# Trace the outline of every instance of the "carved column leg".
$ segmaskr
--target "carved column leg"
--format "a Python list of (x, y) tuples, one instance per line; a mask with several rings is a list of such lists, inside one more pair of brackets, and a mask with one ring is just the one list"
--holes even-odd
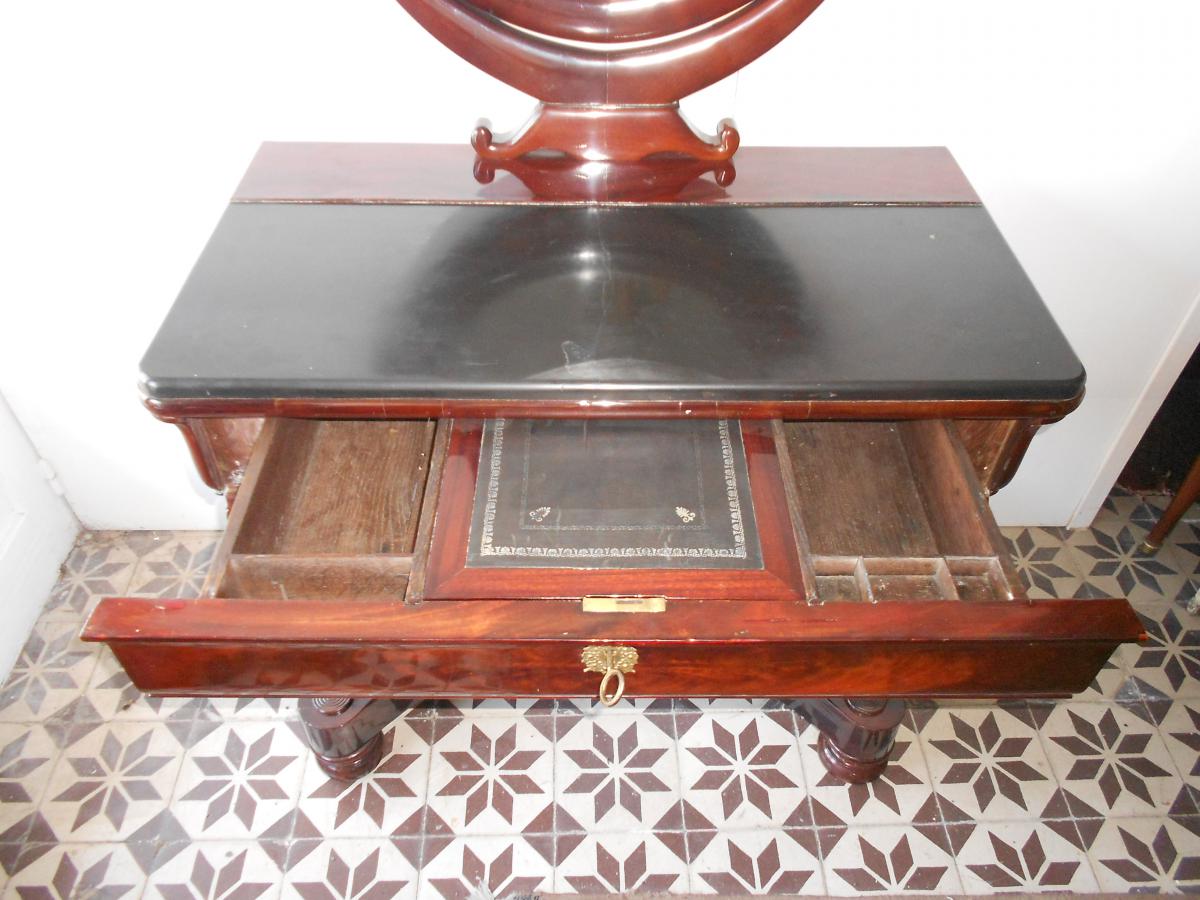
[(792, 707), (815, 725), (820, 733), (818, 751), (823, 764), (830, 773), (847, 782), (864, 783), (878, 777), (886, 767), (894, 742), (895, 735), (905, 711), (905, 703), (899, 699), (835, 699), (796, 700)]
[(399, 707), (396, 701), (385, 699), (305, 698), (300, 701), (300, 716), (309, 743), (323, 771), (335, 779), (351, 781), (372, 770), (380, 761), (382, 753), (382, 731), (398, 715)]

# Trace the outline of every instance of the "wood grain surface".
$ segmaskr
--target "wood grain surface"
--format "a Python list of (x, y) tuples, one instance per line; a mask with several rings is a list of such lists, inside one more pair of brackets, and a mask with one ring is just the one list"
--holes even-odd
[(313, 420), (282, 420), (274, 433), (266, 471), (255, 493), (253, 508), (247, 513), (234, 553), (323, 554), (412, 554), (435, 423), (431, 421), (358, 421), (333, 423)]
[[(476, 155), (464, 140), (462, 145), (362, 143), (263, 143), (232, 198), (234, 202), (485, 204), (565, 202), (638, 202), (627, 186), (616, 196), (612, 191), (625, 182), (603, 167), (578, 168), (567, 180), (593, 179), (594, 189), (588, 200), (573, 199), (574, 194), (539, 194), (518, 177), (500, 170), (492, 182), (479, 182), (474, 176)], [(730, 205), (979, 205), (979, 198), (946, 147), (884, 148), (819, 148), (741, 147), (736, 158), (736, 179), (724, 187), (707, 178), (692, 180), (665, 198), (655, 187), (655, 172), (650, 168), (643, 177), (653, 202)], [(658, 180), (672, 180), (672, 166)]]
[(805, 519), (810, 545), (816, 555), (933, 557), (939, 555), (939, 542), (934, 533), (905, 450), (899, 423), (830, 423), (788, 423), (784, 424), (800, 507), (807, 512)]
[(1139, 639), (1143, 626), (1124, 601), (961, 604), (915, 603), (812, 605), (773, 601), (693, 601), (654, 615), (583, 613), (577, 604), (561, 601), (431, 601), (415, 606), (371, 601), (163, 600), (109, 599), (102, 602), (85, 627), (84, 640), (107, 640), (138, 687), (164, 693), (385, 696), (578, 696), (593, 693), (599, 676), (585, 676), (578, 658), (583, 647), (598, 641), (636, 646), (642, 661), (626, 688), (631, 696), (977, 696), (1065, 694), (1083, 689), (1119, 642)]

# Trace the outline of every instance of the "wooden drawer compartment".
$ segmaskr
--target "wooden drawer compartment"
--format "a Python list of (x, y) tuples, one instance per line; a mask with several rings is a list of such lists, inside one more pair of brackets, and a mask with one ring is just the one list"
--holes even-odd
[(966, 601), (1011, 600), (1025, 595), (961, 445), (950, 428), (940, 421), (849, 423), (792, 423), (783, 426), (796, 492), (796, 503), (806, 533), (817, 597), (821, 602)]
[(436, 425), (434, 420), (329, 421), (280, 419), (270, 421), (264, 429), (232, 513), (205, 592), (217, 596), (282, 598), (403, 597), (407, 590)]
[(789, 541), (805, 585), (801, 599), (771, 599), (750, 595), (669, 600), (655, 612), (589, 611), (579, 599), (426, 599), (423, 588), (450, 442), (450, 422), (272, 420), (260, 436), (201, 599), (106, 598), (85, 626), (84, 639), (108, 642), (138, 687), (166, 694), (396, 697), (575, 696), (595, 693), (598, 676), (584, 672), (580, 655), (589, 646), (615, 644), (636, 648), (640, 660), (625, 689), (629, 696), (946, 696), (1061, 695), (1083, 690), (1119, 643), (1138, 639), (1142, 627), (1125, 600), (1026, 600), (957, 432), (945, 422), (770, 423)]

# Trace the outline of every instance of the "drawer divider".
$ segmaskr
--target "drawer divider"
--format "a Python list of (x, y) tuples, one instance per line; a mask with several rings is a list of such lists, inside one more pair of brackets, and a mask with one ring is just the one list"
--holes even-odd
[(817, 590), (816, 574), (813, 564), (813, 556), (793, 472), (793, 467), (786, 434), (782, 420), (776, 419), (771, 421), (771, 429), (776, 451), (782, 473), (785, 498), (794, 534), (795, 545), (800, 567), (805, 597), (809, 605), (817, 605), (821, 602)]
[(428, 474), (419, 515), (419, 521), (414, 546), (414, 560), (405, 598), (407, 604), (419, 603), (424, 599), (427, 565), (444, 470), (448, 452), (450, 435), (453, 429), (454, 419), (436, 420), (436, 429), (430, 458)]
[(264, 472), (279, 429), (280, 419), (267, 418), (251, 452), (237, 496), (229, 513), (226, 528), (216, 549), (201, 591), (201, 597), (213, 597), (218, 596), (226, 576), (232, 554)]

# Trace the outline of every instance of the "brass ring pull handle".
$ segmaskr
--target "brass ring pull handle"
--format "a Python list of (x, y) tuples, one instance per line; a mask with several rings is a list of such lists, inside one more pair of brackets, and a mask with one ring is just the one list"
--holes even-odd
[[(624, 693), (626, 681), (625, 675), (633, 672), (638, 660), (637, 650), (631, 647), (610, 645), (598, 645), (585, 648), (582, 653), (582, 660), (585, 672), (602, 673), (598, 694), (598, 698), (603, 705), (611, 707), (619, 701)], [(609, 694), (609, 687), (614, 676), (616, 680), (616, 688)]]
[[(625, 686), (624, 674), (618, 669), (610, 668), (605, 673), (600, 684), (598, 698), (604, 706), (613, 706), (620, 700), (624, 692)], [(616, 689), (611, 694), (607, 694), (607, 687), (612, 677), (616, 675), (617, 683)]]

